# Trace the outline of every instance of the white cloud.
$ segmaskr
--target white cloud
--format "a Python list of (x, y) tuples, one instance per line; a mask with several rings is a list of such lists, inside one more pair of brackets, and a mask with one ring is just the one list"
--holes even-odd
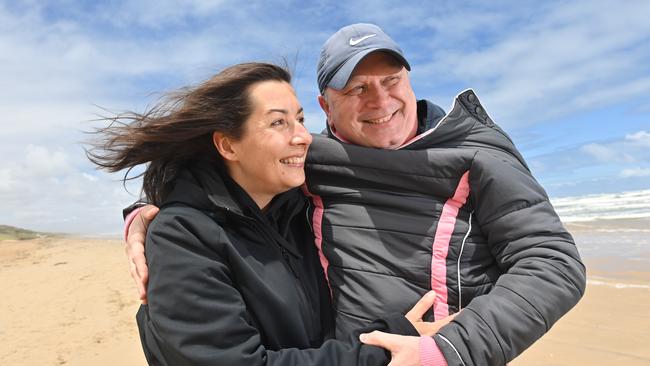
[[(497, 27), (484, 26), (470, 29), (461, 37), (453, 35), (454, 43), (431, 42), (440, 48), (431, 50), (430, 62), (424, 66), (424, 73), (417, 72), (420, 65), (414, 65), (414, 75), (434, 82), (458, 83), (476, 88), (488, 108), (505, 127), (529, 125), (590, 108), (600, 107), (627, 100), (648, 100), (650, 96), (650, 78), (638, 76), (648, 74), (647, 60), (650, 55), (650, 49), (645, 46), (650, 32), (650, 23), (643, 14), (650, 14), (650, 2), (644, 1), (617, 2), (609, 1), (587, 2), (552, 2), (534, 6), (537, 11), (522, 10), (523, 5), (504, 12), (502, 17), (494, 17)], [(481, 14), (484, 9), (470, 5), (465, 12), (453, 14), (462, 19), (466, 14), (471, 19)], [(436, 18), (429, 23), (443, 22), (448, 29), (437, 27), (443, 37), (456, 31), (455, 26)]]
[(647, 137), (645, 130), (626, 135), (612, 138), (606, 141), (593, 142), (568, 148), (548, 151), (540, 155), (535, 155), (528, 159), (529, 165), (534, 173), (543, 179), (550, 178), (564, 182), (568, 180), (575, 180), (578, 176), (582, 180), (591, 175), (604, 179), (620, 178), (622, 169), (630, 169), (631, 173), (639, 169), (646, 169), (650, 164), (650, 150), (645, 144)]
[(626, 135), (625, 139), (635, 144), (636, 144), (650, 148), (650, 133), (643, 130), (635, 133)]
[(621, 170), (619, 175), (624, 178), (643, 177), (650, 177), (650, 168), (630, 168)]
[(634, 98), (643, 95), (650, 95), (650, 77), (633, 80), (623, 81), (618, 85), (614, 85), (600, 90), (591, 90), (590, 92), (583, 95), (576, 96), (572, 104), (573, 107), (581, 109), (606, 105), (614, 101), (623, 100), (629, 98)]
[(151, 28), (158, 29), (185, 22), (187, 17), (206, 17), (212, 15), (222, 7), (228, 1), (220, 0), (169, 0), (165, 1), (149, 0), (140, 0), (138, 1), (125, 1), (111, 2), (99, 7), (104, 19), (118, 25), (125, 27), (131, 26), (137, 24)]
[[(138, 197), (124, 191), (116, 175), (112, 176), (102, 173), (84, 171), (84, 165), (80, 161), (80, 148), (49, 147), (33, 145), (27, 145), (15, 153), (16, 158), (11, 161), (4, 160), (0, 167), (0, 199), (5, 209), (0, 214), (0, 222), (21, 227), (53, 232), (104, 233), (119, 232), (121, 225), (120, 210)], [(139, 185), (136, 181), (135, 185), (129, 185), (131, 192), (137, 194)]]
[(620, 150), (614, 146), (608, 146), (600, 144), (595, 143), (591, 143), (581, 147), (581, 152), (585, 153), (593, 157), (598, 161), (607, 163), (614, 162), (634, 162), (634, 158), (630, 155)]
[(100, 180), (95, 176), (84, 172), (83, 171), (82, 176), (90, 182), (96, 182)]
[(4, 192), (8, 192), (11, 190), (15, 183), (13, 179), (12, 172), (12, 170), (8, 168), (0, 168), (0, 195)]
[(46, 147), (29, 144), (27, 147), (24, 160), (24, 164), (21, 168), (22, 174), (24, 174), (31, 178), (54, 177), (67, 174), (70, 168), (68, 158), (64, 152), (60, 149), (55, 151), (50, 151)]

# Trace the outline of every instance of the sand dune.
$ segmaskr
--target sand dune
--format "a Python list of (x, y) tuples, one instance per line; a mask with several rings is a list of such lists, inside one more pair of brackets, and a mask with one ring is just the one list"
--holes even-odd
[[(2, 294), (0, 317), (0, 365), (145, 365), (133, 316), (138, 307), (136, 292), (129, 276), (121, 240), (88, 240), (76, 238), (46, 238), (24, 241), (0, 241), (0, 279)], [(511, 364), (515, 366), (540, 365), (650, 365), (650, 315), (647, 309), (650, 302), (650, 272), (624, 272), (614, 275), (610, 272), (590, 271), (590, 282), (585, 298), (542, 339)]]

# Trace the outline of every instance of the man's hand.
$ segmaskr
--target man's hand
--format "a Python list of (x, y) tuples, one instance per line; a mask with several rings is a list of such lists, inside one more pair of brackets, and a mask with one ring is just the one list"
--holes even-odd
[(145, 242), (147, 230), (149, 224), (157, 214), (159, 210), (157, 206), (147, 205), (141, 208), (129, 226), (125, 249), (129, 262), (130, 272), (132, 277), (136, 283), (139, 297), (143, 304), (147, 303), (146, 287), (148, 280), (148, 270), (145, 255)]
[[(420, 337), (398, 335), (379, 331), (374, 331), (370, 333), (361, 334), (359, 338), (362, 343), (381, 347), (391, 352), (391, 361), (388, 366), (420, 366)], [(449, 316), (434, 322), (425, 322), (422, 318), (425, 313), (434, 306), (436, 299), (436, 295), (434, 291), (430, 291), (419, 300), (405, 316), (413, 325), (417, 329), (421, 336), (433, 336), (441, 328), (452, 320), (458, 313)]]
[(382, 331), (375, 331), (365, 334), (361, 334), (359, 338), (362, 343), (381, 347), (391, 352), (391, 361), (388, 366), (420, 366), (420, 354), (419, 347), (420, 337), (410, 336), (404, 336), (381, 332)]
[(426, 311), (434, 306), (436, 295), (434, 291), (430, 291), (421, 298), (405, 316), (409, 320), (422, 336), (432, 336), (438, 332), (440, 328), (441, 328), (450, 322), (456, 317), (458, 313), (453, 314), (434, 322), (425, 322), (422, 318)]

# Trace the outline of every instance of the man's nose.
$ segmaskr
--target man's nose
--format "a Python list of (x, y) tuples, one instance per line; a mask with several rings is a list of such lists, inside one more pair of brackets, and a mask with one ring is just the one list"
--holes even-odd
[(370, 89), (368, 96), (367, 105), (372, 108), (376, 108), (378, 109), (385, 108), (388, 104), (390, 97), (389, 91), (383, 86), (378, 86)]

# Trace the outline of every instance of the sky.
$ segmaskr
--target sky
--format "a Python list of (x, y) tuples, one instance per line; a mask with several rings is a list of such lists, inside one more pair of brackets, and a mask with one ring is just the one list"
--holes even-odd
[(552, 198), (650, 189), (650, 21), (650, 0), (610, 1), (405, 1), (363, 0), (350, 2), (189, 0), (19, 1), (0, 0), (0, 201), (2, 205), (0, 223), (43, 231), (94, 234), (118, 234), (122, 226), (121, 210), (139, 196), (139, 181), (122, 184), (123, 173), (110, 174), (96, 170), (84, 155), (84, 143), (94, 137), (86, 132), (103, 125), (98, 116), (130, 110), (143, 111), (165, 93), (206, 79), (228, 65), (249, 61), (286, 62), (293, 71), (295, 89), (306, 112), (308, 130), (320, 133), (326, 120), (317, 103), (316, 64), (320, 47), (335, 30), (352, 23), (367, 22), (378, 24), (400, 44), (412, 67), (411, 82), (419, 99), (429, 99), (449, 111), (455, 96), (467, 88), (473, 88), (493, 120), (508, 132), (530, 165), (532, 172)]

